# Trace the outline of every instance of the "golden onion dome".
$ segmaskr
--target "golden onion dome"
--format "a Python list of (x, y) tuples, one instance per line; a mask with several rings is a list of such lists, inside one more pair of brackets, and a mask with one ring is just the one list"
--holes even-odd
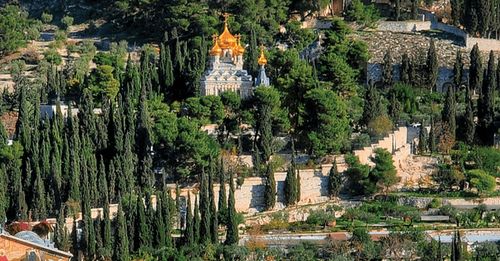
[(223, 51), (220, 47), (217, 40), (218, 36), (216, 35), (214, 35), (213, 38), (213, 42), (214, 44), (210, 51), (210, 55), (215, 56), (219, 56), (221, 55)]
[(224, 24), (224, 29), (223, 33), (219, 36), (219, 41), (218, 39), (219, 46), (223, 49), (228, 49), (233, 48), (235, 47), (237, 43), (237, 39), (231, 34), (228, 28), (228, 19), (229, 15), (227, 14), (224, 15), (225, 19)]
[(240, 35), (236, 35), (237, 43), (235, 49), (234, 47), (234, 52), (236, 55), (240, 55), (244, 54), (245, 50), (245, 49), (241, 44), (241, 37)]
[(262, 45), (260, 49), (261, 49), (261, 51), (260, 56), (258, 60), (258, 64), (262, 66), (267, 64), (267, 58), (265, 56), (264, 52), (264, 48)]

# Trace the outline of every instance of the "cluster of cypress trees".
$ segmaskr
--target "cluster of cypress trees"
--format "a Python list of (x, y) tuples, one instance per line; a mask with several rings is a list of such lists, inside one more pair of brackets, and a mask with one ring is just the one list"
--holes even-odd
[[(66, 68), (57, 71), (53, 66), (47, 73), (47, 86), (34, 85), (21, 78), (17, 83), (19, 116), (13, 145), (7, 146), (7, 133), (0, 123), (0, 220), (42, 220), (49, 217), (59, 217), (55, 236), (56, 246), (64, 250), (81, 251), (89, 259), (105, 257), (115, 260), (128, 260), (130, 255), (145, 250), (168, 248), (175, 246), (171, 236), (172, 224), (179, 220), (176, 205), (164, 186), (164, 179), (160, 179), (154, 172), (154, 162), (164, 156), (153, 154), (152, 122), (148, 103), (152, 97), (163, 95), (167, 101), (182, 100), (199, 92), (199, 79), (204, 70), (207, 50), (203, 39), (180, 40), (174, 30), (171, 41), (166, 35), (158, 60), (150, 48), (144, 48), (139, 63), (135, 63), (129, 58), (124, 72), (115, 74), (120, 83), (120, 88), (116, 97), (94, 96), (87, 76), (78, 87), (80, 94), (66, 83), (74, 76), (73, 70)], [(234, 200), (234, 186), (230, 177), (229, 201), (225, 201), (226, 197), (225, 186), (220, 192), (218, 212), (214, 201), (213, 184), (217, 177), (212, 163), (204, 174), (199, 177), (201, 186), (199, 200), (188, 213), (195, 212), (192, 222), (199, 224), (198, 237), (192, 243), (218, 243), (219, 224), (228, 224), (227, 244), (235, 244), (238, 240), (237, 217)], [(52, 115), (40, 115), (41, 101), (56, 99), (56, 112)], [(80, 210), (83, 214), (83, 219), (75, 224), (73, 233), (65, 229), (65, 217), (72, 217)], [(109, 206), (113, 203), (119, 203), (119, 211), (115, 218), (109, 216)], [(91, 219), (91, 208), (102, 207), (103, 211), (98, 219)], [(73, 98), (77, 100), (68, 102), (67, 111), (61, 106), (60, 97)], [(223, 185), (226, 180), (221, 166), (219, 180)], [(76, 227), (82, 228), (82, 237), (77, 241)], [(156, 196), (157, 202), (154, 208), (149, 198)], [(78, 109), (77, 115), (73, 115), (75, 104)]]
[(464, 25), (467, 31), (472, 34), (487, 38), (491, 38), (500, 39), (500, 12), (498, 11), (500, 8), (500, 0), (452, 0), (451, 5), (452, 9), (451, 16), (453, 24), (457, 25)]

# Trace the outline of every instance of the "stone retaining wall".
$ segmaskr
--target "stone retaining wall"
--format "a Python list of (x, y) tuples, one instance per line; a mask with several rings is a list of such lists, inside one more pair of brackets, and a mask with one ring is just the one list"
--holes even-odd
[(426, 31), (431, 30), (431, 22), (429, 21), (380, 21), (378, 24), (377, 30), (381, 31), (402, 32), (411, 32)]

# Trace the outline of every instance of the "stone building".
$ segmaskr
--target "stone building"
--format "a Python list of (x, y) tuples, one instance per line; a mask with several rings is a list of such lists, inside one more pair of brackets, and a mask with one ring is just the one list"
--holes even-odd
[[(201, 96), (214, 95), (219, 95), (224, 92), (231, 91), (238, 93), (242, 99), (246, 99), (252, 96), (253, 92), (254, 84), (252, 77), (243, 67), (244, 62), (243, 57), (245, 49), (242, 45), (240, 35), (234, 35), (229, 31), (227, 19), (229, 15), (225, 15), (224, 29), (221, 35), (213, 35), (213, 46), (210, 51), (210, 58), (209, 65), (207, 70), (201, 79)], [(269, 85), (269, 78), (266, 76), (264, 67), (267, 62), (262, 49), (259, 64), (261, 67), (259, 74), (255, 82), (256, 85)]]

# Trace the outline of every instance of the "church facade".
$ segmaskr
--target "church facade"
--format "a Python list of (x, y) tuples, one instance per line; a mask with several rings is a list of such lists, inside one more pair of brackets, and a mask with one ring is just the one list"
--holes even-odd
[[(230, 91), (238, 93), (242, 99), (247, 99), (253, 95), (254, 83), (258, 85), (263, 84), (269, 85), (269, 79), (265, 75), (264, 64), (261, 65), (261, 60), (267, 62), (264, 57), (263, 50), (261, 50), (261, 56), (258, 61), (261, 66), (261, 70), (255, 82), (253, 78), (243, 67), (244, 62), (243, 57), (245, 50), (241, 43), (241, 35), (232, 35), (229, 30), (227, 20), (228, 16), (226, 15), (223, 32), (219, 35), (213, 35), (213, 46), (210, 51), (210, 58), (209, 65), (207, 70), (201, 79), (201, 96), (214, 95), (219, 95), (226, 91)], [(262, 73), (265, 77), (262, 79)]]

